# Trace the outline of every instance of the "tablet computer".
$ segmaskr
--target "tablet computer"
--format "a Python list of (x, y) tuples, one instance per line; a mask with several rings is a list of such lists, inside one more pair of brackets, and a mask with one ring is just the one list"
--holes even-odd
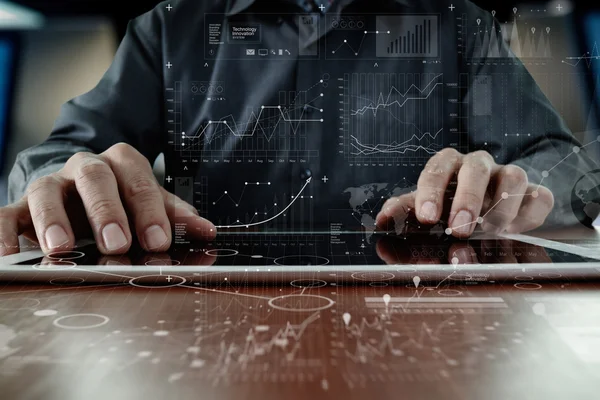
[(174, 244), (169, 252), (158, 254), (145, 252), (135, 245), (127, 254), (119, 256), (103, 256), (92, 242), (82, 242), (76, 249), (43, 255), (40, 251), (27, 252), (0, 259), (0, 281), (63, 282), (119, 282), (142, 286), (157, 286), (170, 287), (195, 282), (225, 282), (229, 281), (264, 282), (294, 279), (322, 281), (361, 281), (375, 285), (404, 282), (449, 280), (459, 282), (492, 282), (503, 280), (533, 281), (547, 279), (587, 279), (600, 278), (600, 255), (595, 249), (523, 235), (476, 235), (468, 240), (460, 240), (444, 235), (415, 235), (399, 236), (387, 234), (366, 235), (345, 233), (324, 232), (308, 234), (221, 234), (212, 242)]

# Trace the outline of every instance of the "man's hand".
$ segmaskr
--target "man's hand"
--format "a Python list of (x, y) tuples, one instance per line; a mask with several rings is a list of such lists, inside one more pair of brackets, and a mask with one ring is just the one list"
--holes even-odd
[(126, 144), (117, 144), (101, 154), (79, 153), (70, 158), (63, 168), (56, 173), (42, 178), (30, 184), (26, 195), (17, 203), (0, 209), (0, 256), (19, 253), (18, 236), (22, 234), (30, 239), (38, 242), (45, 253), (73, 248), (77, 239), (89, 233), (90, 227), (100, 252), (107, 255), (122, 254), (128, 251), (132, 242), (132, 230), (136, 235), (141, 245), (146, 251), (163, 252), (170, 247), (172, 238), (171, 225), (179, 221), (187, 223), (188, 232), (200, 239), (213, 239), (217, 233), (213, 224), (199, 216), (195, 208), (168, 192), (158, 184), (147, 159), (132, 147)]
[[(501, 232), (518, 233), (534, 229), (542, 225), (554, 206), (554, 198), (550, 190), (542, 186), (529, 183), (525, 170), (513, 165), (497, 165), (490, 154), (484, 151), (478, 151), (464, 155), (453, 149), (447, 148), (438, 153), (430, 159), (418, 179), (417, 191), (387, 200), (376, 219), (377, 227), (388, 227), (396, 221), (405, 221), (407, 211), (414, 212), (419, 222), (425, 225), (437, 224), (443, 215), (447, 215), (448, 228), (447, 232), (456, 237), (465, 238), (471, 236), (476, 226), (480, 224), (484, 231), (497, 233)], [(450, 204), (447, 200), (447, 189), (453, 180), (456, 180), (456, 189)]]

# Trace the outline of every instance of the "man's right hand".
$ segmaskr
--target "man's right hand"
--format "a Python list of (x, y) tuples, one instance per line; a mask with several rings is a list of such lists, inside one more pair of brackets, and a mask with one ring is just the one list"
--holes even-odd
[(31, 240), (38, 242), (45, 253), (74, 248), (77, 239), (90, 236), (90, 230), (97, 243), (98, 248), (104, 255), (126, 254), (132, 243), (132, 230), (136, 233), (140, 245), (146, 250), (152, 252), (164, 252), (171, 246), (173, 225), (177, 222), (187, 223), (187, 232), (199, 239), (213, 239), (216, 234), (216, 226), (199, 216), (195, 208), (168, 192), (158, 184), (148, 160), (131, 146), (121, 143), (113, 146), (102, 154), (79, 153), (70, 158), (60, 171), (41, 178), (29, 185), (26, 195), (17, 203), (0, 209), (0, 257), (20, 252), (18, 236), (23, 235)]

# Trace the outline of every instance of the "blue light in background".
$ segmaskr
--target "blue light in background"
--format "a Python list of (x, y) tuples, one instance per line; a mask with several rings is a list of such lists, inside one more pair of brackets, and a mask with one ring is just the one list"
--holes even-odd
[[(592, 57), (600, 56), (600, 13), (589, 13), (585, 19), (585, 28), (586, 44), (589, 52), (590, 52), (589, 56)], [(589, 62), (597, 81), (600, 74), (600, 59), (590, 59), (586, 62)], [(596, 94), (600, 101), (600, 91), (596, 90)], [(596, 81), (596, 86), (599, 88), (600, 82)]]
[(6, 143), (6, 139), (8, 135), (7, 128), (7, 120), (10, 107), (12, 82), (13, 78), (13, 72), (14, 42), (10, 39), (4, 38), (0, 38), (0, 172), (4, 164), (4, 156)]

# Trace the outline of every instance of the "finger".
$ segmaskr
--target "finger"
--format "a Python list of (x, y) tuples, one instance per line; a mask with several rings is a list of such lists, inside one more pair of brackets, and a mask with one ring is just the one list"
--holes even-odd
[(495, 163), (491, 155), (483, 151), (471, 153), (464, 157), (457, 179), (457, 186), (450, 213), (449, 220), (449, 226), (452, 230), (452, 234), (456, 237), (466, 238), (470, 236), (473, 232), (481, 212), (492, 172), (494, 168)]
[(31, 222), (29, 210), (26, 200), (22, 200), (15, 204), (0, 209), (0, 257), (16, 254), (20, 252), (19, 239), (19, 235), (23, 233), (26, 229), (26, 228), (31, 226)]
[(32, 183), (28, 188), (27, 193), (27, 199), (30, 212), (38, 241), (43, 251), (47, 253), (58, 250), (71, 250), (75, 244), (75, 237), (68, 217), (64, 206), (65, 194), (65, 189), (68, 184), (67, 180), (58, 174), (52, 174), (41, 178)]
[(411, 193), (388, 199), (384, 204), (381, 211), (376, 217), (376, 226), (382, 230), (388, 230), (395, 229), (396, 234), (401, 234), (407, 232), (409, 221), (409, 217), (415, 206), (415, 193)]
[(121, 193), (128, 210), (132, 217), (139, 242), (144, 249), (153, 252), (163, 252), (169, 249), (171, 245), (171, 225), (167, 216), (159, 184), (153, 174), (152, 169), (147, 159), (131, 146), (124, 144), (117, 144), (103, 154), (113, 170)]
[(529, 184), (526, 193), (517, 216), (510, 224), (507, 228), (507, 233), (520, 233), (529, 231), (538, 228), (544, 223), (554, 206), (554, 197), (551, 191), (545, 187), (531, 184)]
[(524, 170), (517, 166), (511, 165), (507, 165), (500, 168), (495, 174), (494, 179), (496, 186), (490, 209), (484, 214), (482, 226), (483, 230), (489, 232), (498, 233), (504, 231), (514, 220), (517, 216), (528, 185), (528, 179)]
[(130, 249), (132, 238), (127, 217), (120, 198), (117, 181), (109, 165), (102, 159), (96, 155), (85, 153), (78, 153), (69, 160), (65, 166), (64, 174), (74, 181), (83, 204), (99, 250), (104, 254), (108, 255), (125, 253)]
[(450, 246), (448, 253), (449, 258), (448, 262), (454, 265), (461, 265), (480, 264), (479, 260), (475, 250), (474, 250), (472, 246), (466, 243), (455, 243)]
[(187, 235), (191, 238), (202, 240), (211, 240), (215, 239), (217, 233), (217, 229), (211, 222), (200, 216), (195, 208), (176, 196), (161, 188), (161, 191), (167, 215), (173, 226), (177, 224), (181, 224), (185, 226)]
[(429, 160), (420, 176), (417, 184), (416, 205), (416, 214), (417, 218), (421, 223), (432, 224), (437, 223), (442, 215), (444, 199), (446, 190), (457, 169), (459, 168), (463, 155), (450, 147), (439, 152)]

